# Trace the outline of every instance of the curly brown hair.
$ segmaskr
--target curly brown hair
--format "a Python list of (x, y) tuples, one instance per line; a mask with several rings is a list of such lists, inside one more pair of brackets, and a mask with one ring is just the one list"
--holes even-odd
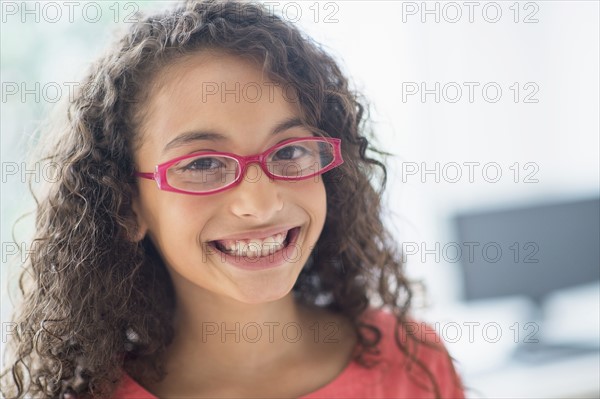
[[(323, 175), (327, 196), (327, 218), (319, 241), (292, 290), (297, 300), (344, 315), (354, 324), (360, 349), (355, 360), (367, 367), (363, 354), (376, 349), (382, 334), (376, 326), (363, 323), (358, 319), (375, 301), (396, 315), (396, 345), (427, 374), (436, 398), (441, 394), (435, 377), (414, 354), (418, 342), (431, 345), (406, 326), (413, 293), (402, 267), (397, 244), (382, 222), (381, 195), (386, 183), (385, 153), (370, 146), (365, 101), (351, 86), (334, 59), (290, 23), (270, 13), (260, 4), (245, 1), (189, 1), (161, 15), (147, 17), (132, 25), (127, 32), (104, 57), (94, 64), (68, 109), (66, 126), (44, 159), (62, 166), (44, 196), (37, 201), (35, 248), (27, 257), (19, 284), (24, 298), (14, 320), (19, 327), (11, 341), (13, 359), (1, 377), (15, 388), (2, 388), (8, 397), (61, 397), (67, 392), (93, 397), (109, 397), (124, 370), (137, 380), (164, 375), (159, 360), (174, 336), (171, 320), (174, 306), (174, 287), (155, 247), (148, 239), (133, 241), (137, 227), (131, 204), (138, 190), (131, 178), (134, 171), (133, 152), (139, 141), (135, 135), (153, 79), (174, 60), (205, 49), (216, 49), (259, 61), (274, 81), (291, 85), (297, 93), (304, 123), (342, 140), (343, 165)], [(400, 340), (400, 329), (410, 340)]]

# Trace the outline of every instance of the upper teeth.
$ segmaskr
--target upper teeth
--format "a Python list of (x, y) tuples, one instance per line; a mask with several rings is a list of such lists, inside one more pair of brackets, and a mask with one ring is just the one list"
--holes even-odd
[(281, 233), (263, 239), (225, 240), (218, 240), (219, 243), (227, 252), (235, 255), (252, 257), (259, 256), (266, 256), (275, 252), (284, 247), (283, 243), (286, 237), (287, 232)]

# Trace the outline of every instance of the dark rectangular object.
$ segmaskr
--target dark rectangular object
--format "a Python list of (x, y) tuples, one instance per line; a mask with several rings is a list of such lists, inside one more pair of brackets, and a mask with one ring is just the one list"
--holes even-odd
[[(600, 280), (600, 198), (591, 199), (470, 214), (459, 214), (454, 220), (458, 238), (462, 246), (466, 243), (474, 248), (474, 257), (462, 256), (461, 261), (466, 301), (516, 295), (526, 295), (538, 303), (552, 291)], [(502, 253), (498, 257), (498, 247)]]

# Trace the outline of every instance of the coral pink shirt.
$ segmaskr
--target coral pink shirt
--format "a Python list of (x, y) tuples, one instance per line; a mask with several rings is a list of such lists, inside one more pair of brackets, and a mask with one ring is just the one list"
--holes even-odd
[[(393, 316), (382, 311), (371, 311), (367, 320), (377, 325), (383, 334), (380, 343), (380, 355), (372, 355), (380, 361), (377, 365), (370, 369), (365, 368), (353, 361), (335, 378), (326, 385), (300, 398), (302, 399), (333, 398), (431, 398), (436, 397), (432, 389), (428, 390), (420, 386), (431, 386), (424, 372), (415, 363), (409, 371), (405, 365), (407, 358), (396, 345), (394, 338), (395, 320)], [(459, 378), (454, 373), (454, 368), (444, 352), (419, 345), (417, 356), (429, 369), (436, 378), (442, 398), (464, 398), (464, 391)], [(128, 375), (124, 374), (121, 382), (114, 394), (113, 399), (158, 399), (155, 395), (151, 394)], [(408, 325), (419, 335), (427, 340), (442, 344), (438, 335), (424, 323), (412, 322)]]

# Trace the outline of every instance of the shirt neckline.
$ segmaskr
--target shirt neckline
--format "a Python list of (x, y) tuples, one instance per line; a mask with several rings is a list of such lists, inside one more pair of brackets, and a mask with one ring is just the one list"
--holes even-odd
[[(299, 399), (314, 399), (316, 394), (320, 397), (328, 392), (333, 387), (331, 386), (343, 385), (344, 381), (352, 378), (352, 376), (355, 372), (355, 368), (359, 366), (353, 357), (348, 364), (343, 368), (341, 372), (330, 381), (324, 385), (311, 392), (299, 397)], [(126, 372), (124, 372), (123, 377), (125, 379), (124, 384), (125, 386), (129, 385), (135, 388), (137, 394), (147, 395), (148, 398), (155, 399), (159, 399), (157, 396), (151, 393), (135, 380)]]

